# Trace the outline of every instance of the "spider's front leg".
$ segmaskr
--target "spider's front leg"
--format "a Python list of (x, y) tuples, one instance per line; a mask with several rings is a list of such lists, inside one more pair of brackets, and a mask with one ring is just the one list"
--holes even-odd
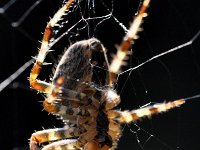
[(36, 61), (31, 71), (29, 80), (30, 84), (31, 87), (41, 92), (47, 93), (51, 93), (51, 89), (53, 88), (53, 85), (39, 80), (37, 78), (41, 70), (44, 63), (44, 60), (46, 56), (49, 51), (49, 42), (52, 37), (53, 29), (56, 25), (57, 23), (62, 17), (65, 13), (75, 1), (76, 0), (69, 0), (63, 7), (59, 9), (52, 19), (50, 20), (45, 29), (44, 35), (43, 36), (42, 43), (40, 48), (39, 53), (36, 59)]
[(122, 42), (118, 47), (117, 45), (117, 52), (112, 61), (109, 67), (109, 85), (112, 86), (116, 79), (116, 77), (120, 70), (121, 66), (122, 66), (126, 63), (124, 62), (128, 54), (131, 47), (131, 45), (138, 36), (137, 35), (141, 28), (140, 27), (143, 21), (143, 18), (147, 15), (146, 12), (147, 7), (149, 6), (150, 0), (144, 0), (141, 6), (141, 7), (137, 13), (129, 29)]

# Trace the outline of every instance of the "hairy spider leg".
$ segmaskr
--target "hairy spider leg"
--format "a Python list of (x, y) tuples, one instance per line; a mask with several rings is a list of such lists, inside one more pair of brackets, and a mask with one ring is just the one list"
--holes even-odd
[(44, 60), (46, 56), (49, 51), (49, 42), (52, 36), (53, 30), (53, 29), (57, 24), (57, 23), (62, 17), (65, 13), (75, 1), (76, 0), (69, 0), (64, 6), (57, 11), (57, 12), (49, 22), (46, 27), (45, 30), (42, 41), (41, 47), (39, 51), (39, 53), (36, 59), (36, 61), (31, 71), (29, 80), (30, 84), (31, 87), (41, 92), (47, 93), (50, 94), (53, 87), (53, 85), (43, 81), (38, 80), (37, 78), (41, 70), (44, 63)]
[(108, 118), (111, 119), (112, 119), (121, 123), (128, 123), (136, 121), (139, 119), (146, 117), (151, 117), (152, 115), (160, 113), (165, 112), (176, 107), (178, 107), (186, 102), (185, 101), (184, 99), (180, 99), (171, 102), (163, 103), (153, 104), (155, 105), (145, 107), (130, 111), (118, 111), (112, 110), (108, 111)]
[(109, 150), (110, 147), (106, 145), (102, 147), (99, 145), (99, 143), (93, 140), (93, 141), (88, 142), (84, 147), (84, 150)]
[(54, 104), (59, 103), (66, 106), (72, 104), (74, 101), (74, 104), (79, 104), (79, 106), (84, 104), (86, 106), (93, 106), (94, 108), (98, 108), (99, 106), (99, 102), (94, 97), (86, 95), (88, 94), (86, 93), (82, 93), (67, 89), (60, 89), (57, 87), (53, 88), (55, 89), (59, 89), (59, 91), (55, 90), (53, 90), (51, 94), (44, 102), (44, 107), (48, 109), (47, 110), (48, 112), (52, 112), (54, 107), (56, 109), (58, 107), (48, 106), (51, 104), (56, 103)]
[(89, 88), (85, 90), (81, 91), (83, 92), (78, 92), (68, 89), (66, 89), (62, 88), (62, 89), (57, 97), (58, 99), (62, 99), (63, 103), (65, 103), (66, 101), (66, 103), (71, 100), (72, 101), (79, 102), (77, 103), (83, 104), (89, 106), (87, 105), (91, 105), (97, 108), (99, 107), (99, 101), (94, 98), (93, 95), (90, 94), (95, 91), (92, 90), (94, 89), (90, 89), (93, 91), (89, 91)]
[(116, 75), (119, 73), (121, 66), (125, 64), (125, 62), (124, 61), (129, 53), (129, 49), (131, 48), (131, 44), (135, 41), (134, 40), (138, 38), (138, 36), (137, 35), (140, 30), (140, 27), (142, 23), (143, 18), (147, 15), (146, 12), (146, 10), (150, 2), (150, 0), (144, 0), (142, 5), (139, 11), (134, 18), (134, 19), (129, 29), (129, 30), (125, 36), (122, 42), (118, 47), (117, 45), (117, 54), (115, 55), (114, 56), (109, 68), (109, 85), (112, 86), (116, 79)]
[(69, 139), (65, 139), (67, 140), (63, 140), (55, 142), (54, 142), (48, 145), (41, 149), (44, 150), (81, 150), (83, 146), (83, 145), (80, 141), (75, 139), (76, 140)]
[[(47, 93), (50, 94), (53, 87), (53, 85), (37, 79), (38, 76), (41, 71), (42, 67), (44, 64), (44, 60), (49, 51), (49, 44), (50, 40), (52, 37), (53, 29), (57, 24), (60, 19), (61, 21), (62, 16), (64, 16), (65, 15), (67, 10), (69, 10), (69, 9), (75, 1), (76, 0), (69, 0), (64, 6), (57, 11), (57, 12), (49, 22), (46, 27), (45, 30), (43, 37), (41, 46), (39, 50), (39, 53), (36, 59), (36, 61), (31, 71), (29, 80), (31, 87), (41, 92)], [(101, 49), (104, 54), (105, 59), (107, 67), (109, 68), (108, 58), (107, 57), (105, 49)]]
[[(83, 148), (83, 146), (81, 142), (78, 141), (80, 140), (72, 140), (66, 139), (68, 140), (63, 140), (56, 142), (50, 144), (44, 147), (42, 150), (50, 150), (48, 149), (55, 150), (82, 150)], [(111, 148), (107, 146), (106, 145), (102, 147), (100, 147), (98, 142), (94, 141), (93, 141), (86, 143), (86, 145), (84, 146), (84, 150), (108, 150)]]
[(30, 150), (39, 150), (40, 148), (40, 146), (39, 145), (46, 142), (52, 142), (63, 139), (68, 138), (76, 137), (83, 133), (84, 131), (85, 133), (85, 129), (84, 128), (70, 127), (66, 127), (62, 128), (51, 129), (40, 131), (33, 133), (30, 139)]
[(94, 89), (92, 88), (88, 88), (85, 90), (83, 90), (84, 93), (77, 92), (69, 89), (65, 89), (61, 86), (64, 82), (64, 77), (62, 76), (58, 78), (54, 86), (55, 86), (54, 91), (53, 89), (51, 95), (48, 96), (43, 103), (44, 109), (48, 112), (57, 115), (61, 116), (63, 120), (74, 120), (76, 125), (76, 116), (90, 117), (97, 112), (100, 104), (98, 100), (96, 100), (93, 96)]
[(93, 115), (91, 114), (95, 112), (92, 110), (96, 110), (98, 109), (91, 106), (85, 106), (81, 105), (74, 107), (73, 106), (75, 105), (68, 104), (67, 106), (65, 105), (61, 105), (63, 104), (57, 101), (49, 103), (45, 100), (43, 104), (45, 109), (47, 112), (56, 114), (61, 115), (67, 114), (72, 115), (77, 115), (84, 116), (88, 117)]
[[(36, 150), (33, 148), (37, 148), (38, 144), (50, 141), (52, 143), (44, 147), (42, 150), (59, 150), (57, 149), (64, 150), (78, 150), (83, 148), (85, 144), (86, 146), (89, 142), (87, 141), (92, 141), (92, 140), (96, 134), (96, 129), (95, 131), (96, 126), (96, 122), (95, 122), (91, 119), (87, 121), (89, 122), (88, 123), (80, 124), (80, 126), (70, 127), (67, 129), (62, 128), (58, 129), (61, 131), (56, 131), (53, 129), (41, 131), (34, 133), (31, 138), (31, 142), (33, 149), (30, 150)], [(73, 138), (71, 137), (76, 137), (77, 139), (75, 140), (71, 140), (66, 138)], [(95, 150), (93, 149), (86, 149), (85, 147), (85, 150)], [(99, 149), (94, 149), (97, 150)]]
[[(99, 110), (95, 107), (91, 105), (82, 105), (79, 103), (77, 103), (69, 102), (69, 100), (67, 105), (63, 105), (62, 102), (59, 102), (55, 100), (55, 102), (50, 102), (52, 103), (47, 102), (47, 99), (43, 102), (44, 108), (47, 112), (60, 116), (61, 118), (64, 122), (68, 122), (76, 124), (77, 122), (77, 117), (83, 117), (82, 121), (84, 122), (88, 119), (95, 116), (93, 115), (96, 114), (98, 111)], [(80, 125), (80, 122), (79, 123)]]

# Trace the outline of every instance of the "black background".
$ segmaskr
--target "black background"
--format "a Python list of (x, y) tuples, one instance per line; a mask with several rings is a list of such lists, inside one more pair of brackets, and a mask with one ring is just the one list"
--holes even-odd
[[(125, 109), (136, 109), (150, 102), (162, 102), (165, 100), (172, 100), (180, 98), (184, 98), (200, 94), (200, 55), (199, 48), (200, 38), (197, 38), (192, 45), (166, 55), (143, 66), (136, 70), (134, 70), (128, 78), (128, 74), (121, 75), (118, 82), (117, 90), (123, 100), (118, 108)], [(144, 31), (140, 33), (140, 37), (133, 46), (134, 54), (128, 62), (127, 66), (122, 68), (125, 70), (147, 60), (153, 56), (189, 41), (200, 29), (200, 10), (198, 6), (198, 0), (171, 0), (165, 1), (153, 0), (148, 11), (148, 16), (145, 20), (142, 26)], [(164, 114), (154, 116), (150, 119), (144, 119), (141, 121), (137, 122), (138, 127), (133, 124), (123, 126), (123, 135), (119, 142), (118, 149), (141, 150), (199, 150), (199, 135), (200, 123), (199, 119), (200, 109), (200, 103), (199, 98), (189, 101), (181, 107)], [(2, 14), (0, 14), (0, 80), (3, 81), (30, 59), (37, 54), (38, 41), (42, 38), (41, 31), (43, 33), (46, 23), (49, 19), (61, 5), (61, 1), (57, 0), (44, 0), (34, 8), (24, 21), (16, 28), (11, 26), (11, 23), (16, 21), (36, 2), (29, 0), (18, 0)], [(9, 150), (18, 147), (20, 149), (28, 147), (28, 139), (33, 131), (62, 126), (61, 122), (56, 119), (42, 110), (42, 106), (40, 102), (44, 98), (38, 93), (29, 89), (29, 84), (27, 79), (31, 68), (29, 67), (9, 86), (0, 92), (0, 120), (0, 141), (1, 149)], [(94, 33), (93, 28), (98, 20), (89, 23), (91, 28), (88, 36), (87, 29), (80, 30), (80, 36), (71, 38), (72, 42), (94, 36), (100, 39), (106, 45), (109, 54), (115, 52), (114, 45), (120, 42), (124, 34), (122, 28), (111, 18), (100, 25)], [(131, 21), (134, 14), (137, 10), (140, 1), (119, 1), (115, 0), (113, 15), (127, 27)], [(108, 14), (105, 8), (99, 1), (95, 1), (95, 11), (96, 16)], [(44, 67), (40, 79), (48, 81), (51, 74), (51, 67)], [(0, 8), (4, 7), (8, 1), (6, 0), (0, 1)], [(70, 21), (77, 22), (78, 18), (71, 17), (68, 25), (71, 26)], [(63, 50), (58, 50), (52, 54), (56, 58), (57, 54), (61, 54)], [(82, 8), (88, 2), (82, 2)], [(62, 48), (59, 44), (55, 48)], [(78, 15), (81, 12), (72, 12)], [(47, 58), (50, 62), (53, 58)], [(110, 2), (107, 6), (111, 8)]]

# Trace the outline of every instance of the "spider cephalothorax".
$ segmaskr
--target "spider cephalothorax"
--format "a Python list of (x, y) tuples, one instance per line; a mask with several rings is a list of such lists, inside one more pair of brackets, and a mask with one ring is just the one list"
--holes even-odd
[[(94, 38), (77, 42), (70, 46), (65, 52), (58, 64), (51, 83), (44, 82), (37, 79), (42, 67), (46, 55), (49, 51), (50, 45), (49, 43), (53, 32), (54, 27), (74, 2), (75, 4), (75, 0), (69, 0), (54, 16), (47, 25), (40, 50), (35, 63), (31, 71), (30, 78), (30, 83), (31, 87), (46, 94), (46, 98), (43, 103), (44, 109), (48, 112), (58, 116), (62, 119), (65, 124), (63, 128), (50, 129), (36, 132), (32, 134), (30, 141), (30, 150), (37, 150), (43, 147), (42, 150), (75, 150), (73, 149), (82, 150), (80, 149), (89, 150), (108, 150), (115, 149), (121, 134), (120, 124), (129, 123), (137, 120), (143, 117), (166, 111), (184, 103), (184, 99), (177, 100), (172, 102), (157, 104), (130, 111), (125, 111), (115, 110), (115, 108), (120, 102), (120, 97), (113, 88), (117, 73), (118, 73), (128, 53), (128, 51), (139, 29), (142, 19), (145, 15), (145, 11), (149, 3), (149, 0), (144, 0), (144, 1), (129, 30), (122, 42), (117, 48), (117, 54), (114, 56), (110, 66), (108, 62), (103, 44), (98, 40)], [(108, 71), (108, 77), (106, 85), (102, 87), (92, 84), (93, 75), (92, 54), (97, 51), (104, 53)], [(44, 145), (48, 142), (51, 142), (51, 144)]]

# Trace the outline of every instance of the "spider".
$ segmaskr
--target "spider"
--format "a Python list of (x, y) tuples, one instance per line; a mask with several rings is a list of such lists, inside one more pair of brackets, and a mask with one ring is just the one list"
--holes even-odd
[[(48, 83), (37, 78), (44, 64), (44, 60), (48, 52), (50, 52), (50, 42), (54, 28), (58, 22), (66, 12), (75, 2), (75, 0), (69, 0), (58, 11), (46, 26), (40, 50), (30, 74), (30, 86), (34, 89), (47, 95), (43, 103), (44, 109), (48, 112), (58, 116), (62, 119), (65, 124), (66, 125), (62, 128), (49, 129), (33, 133), (30, 139), (30, 150), (39, 150), (42, 146), (42, 150), (70, 150), (74, 149), (81, 150), (111, 150), (117, 148), (117, 143), (121, 135), (121, 124), (133, 122), (141, 118), (150, 116), (154, 114), (161, 113), (185, 103), (185, 99), (181, 99), (171, 102), (155, 104), (151, 106), (144, 107), (136, 110), (126, 111), (122, 111), (114, 109), (120, 102), (120, 97), (114, 89), (114, 84), (116, 81), (116, 77), (128, 54), (128, 52), (138, 32), (143, 19), (146, 14), (146, 10), (149, 4), (150, 0), (144, 0), (139, 11), (135, 17), (133, 22), (122, 42), (117, 48), (117, 53), (113, 58), (111, 64), (109, 64), (103, 44), (99, 40), (95, 38), (79, 41), (70, 46), (66, 51), (59, 62), (53, 77), (52, 83)], [(104, 53), (108, 71), (108, 77), (106, 86), (102, 87), (92, 84), (92, 71), (93, 67), (92, 62), (92, 54), (98, 51)]]

